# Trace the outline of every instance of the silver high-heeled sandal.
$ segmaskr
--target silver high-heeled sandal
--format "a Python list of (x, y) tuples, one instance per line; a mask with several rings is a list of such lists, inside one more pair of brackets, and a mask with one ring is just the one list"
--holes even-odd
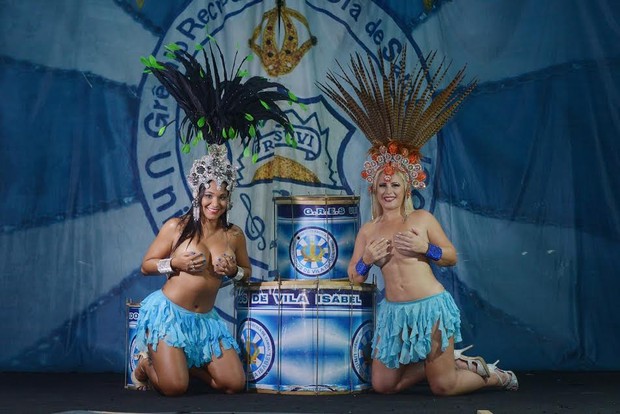
[(454, 357), (455, 361), (458, 360), (465, 362), (467, 365), (467, 370), (476, 373), (482, 377), (487, 379), (490, 375), (490, 372), (486, 362), (482, 357), (478, 356), (471, 357), (463, 355), (464, 352), (472, 348), (474, 345), (470, 345), (460, 350), (454, 349)]
[[(488, 367), (491, 373), (495, 374), (498, 378), (501, 388), (508, 391), (516, 391), (519, 389), (519, 385), (518, 380), (514, 372), (500, 369), (497, 365), (500, 361), (498, 360), (492, 364), (488, 364)], [(500, 373), (508, 374), (510, 378), (503, 380)]]

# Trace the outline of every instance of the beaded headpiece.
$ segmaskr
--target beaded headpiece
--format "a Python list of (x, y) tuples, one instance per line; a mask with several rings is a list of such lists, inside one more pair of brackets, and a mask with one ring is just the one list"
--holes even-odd
[[(476, 87), (476, 81), (472, 81), (462, 90), (457, 89), (464, 77), (465, 68), (460, 69), (450, 83), (438, 93), (435, 88), (444, 80), (449, 67), (444, 60), (433, 74), (429, 70), (437, 53), (431, 53), (425, 58), (426, 66), (420, 66), (415, 75), (406, 73), (406, 47), (399, 58), (390, 63), (389, 74), (380, 51), (377, 72), (372, 56), (368, 53), (366, 66), (359, 54), (351, 56), (350, 65), (351, 76), (339, 65), (341, 72), (338, 76), (331, 72), (326, 75), (331, 85), (318, 84), (319, 88), (349, 115), (372, 145), (369, 151), (370, 159), (365, 162), (361, 176), (371, 184), (370, 191), (379, 173), (383, 172), (385, 181), (389, 181), (395, 172), (402, 173), (408, 185), (414, 188), (425, 188), (426, 174), (420, 162), (420, 150), (425, 143), (438, 132), (456, 111), (463, 100)], [(348, 92), (343, 83), (352, 88), (353, 92)]]
[(215, 181), (218, 189), (221, 189), (223, 182), (227, 183), (226, 190), (232, 192), (236, 184), (236, 170), (229, 161), (227, 156), (228, 151), (225, 145), (214, 145), (209, 148), (208, 154), (194, 161), (189, 174), (187, 177), (189, 187), (192, 191), (193, 198), (197, 198), (201, 185), (208, 186), (209, 182)]
[[(207, 145), (207, 154), (194, 162), (188, 177), (188, 183), (192, 191), (192, 202), (194, 209), (194, 219), (199, 220), (199, 204), (198, 196), (201, 184), (207, 185), (213, 179), (221, 189), (222, 182), (226, 182), (229, 193), (235, 187), (236, 171), (229, 161), (225, 142), (239, 137), (244, 148), (244, 155), (249, 155), (252, 148), (258, 148), (250, 143), (261, 138), (258, 130), (269, 119), (284, 127), (286, 142), (294, 146), (293, 127), (286, 114), (278, 105), (278, 101), (297, 102), (297, 98), (281, 84), (259, 76), (253, 76), (243, 81), (248, 75), (247, 70), (241, 70), (241, 66), (251, 57), (246, 57), (235, 67), (237, 53), (228, 74), (221, 49), (215, 44), (220, 56), (218, 66), (213, 49), (214, 41), (209, 44), (210, 58), (202, 45), (195, 46), (203, 53), (205, 63), (204, 67), (191, 55), (183, 50), (176, 43), (166, 45), (166, 56), (180, 63), (186, 71), (182, 73), (175, 64), (158, 62), (153, 55), (141, 58), (142, 63), (147, 67), (147, 71), (155, 76), (185, 112), (177, 132), (182, 145), (182, 152), (188, 153), (193, 146), (203, 139)], [(159, 136), (163, 135), (167, 126), (171, 124), (174, 120), (159, 130)], [(255, 160), (257, 153), (251, 157)]]
[(417, 189), (425, 188), (425, 183), (426, 175), (420, 162), (420, 157), (418, 152), (409, 153), (408, 148), (399, 146), (397, 142), (390, 142), (387, 146), (382, 145), (377, 149), (373, 148), (371, 153), (370, 159), (364, 163), (364, 168), (361, 173), (362, 178), (372, 184), (374, 180), (380, 172), (385, 172), (384, 181), (390, 181), (395, 172), (401, 172), (405, 177), (407, 184)]
[[(208, 187), (211, 181), (215, 182), (218, 189), (221, 189), (223, 184), (226, 183), (226, 190), (231, 194), (236, 184), (236, 168), (232, 166), (228, 159), (228, 151), (226, 145), (213, 145), (209, 147), (208, 154), (194, 161), (187, 179), (188, 184), (192, 192), (192, 202), (194, 219), (198, 221), (200, 217), (200, 204), (199, 195), (201, 186)], [(228, 209), (232, 208), (232, 201), (229, 199)]]

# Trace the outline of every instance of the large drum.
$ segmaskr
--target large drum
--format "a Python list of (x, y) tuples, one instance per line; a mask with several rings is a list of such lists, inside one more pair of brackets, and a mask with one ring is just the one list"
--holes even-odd
[(261, 282), (239, 289), (236, 296), (237, 334), (248, 383), (248, 390), (270, 393), (287, 393), (316, 394), (361, 392), (370, 388), (371, 345), (374, 316), (374, 289), (372, 285), (353, 285), (348, 282), (322, 281), (311, 281)]
[(132, 389), (136, 389), (136, 386), (131, 379), (131, 374), (137, 365), (139, 352), (136, 348), (136, 343), (135, 339), (137, 327), (137, 322), (140, 308), (140, 304), (127, 301), (126, 306), (127, 325), (126, 326), (126, 343), (125, 350), (126, 348), (125, 369), (125, 388)]
[(348, 279), (347, 271), (348, 263), (352, 255), (356, 236), (359, 226), (359, 197), (353, 196), (309, 196), (275, 197), (277, 256), (278, 280)]

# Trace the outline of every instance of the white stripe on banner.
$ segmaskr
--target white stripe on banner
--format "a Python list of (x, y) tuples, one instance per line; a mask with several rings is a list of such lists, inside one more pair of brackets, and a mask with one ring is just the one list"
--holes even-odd
[(157, 42), (157, 38), (111, 0), (107, 1), (91, 1), (57, 0), (51, 1), (21, 0), (19, 1), (2, 2), (2, 11), (0, 15), (0, 39), (14, 39), (14, 41), (2, 43), (2, 53), (13, 58), (52, 68), (89, 72), (116, 82), (137, 86), (142, 76), (143, 67), (138, 58), (144, 54)]

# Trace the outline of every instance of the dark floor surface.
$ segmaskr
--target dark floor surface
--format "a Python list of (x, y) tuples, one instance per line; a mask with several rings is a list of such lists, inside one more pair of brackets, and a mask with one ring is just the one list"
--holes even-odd
[(555, 413), (582, 413), (586, 414), (620, 413), (620, 372), (518, 372), (520, 390), (515, 392), (486, 390), (464, 396), (450, 397), (434, 397), (426, 385), (420, 385), (406, 393), (395, 395), (380, 395), (372, 393), (336, 395), (311, 395), (248, 393), (233, 395), (221, 395), (203, 390), (194, 382), (187, 395), (175, 398), (162, 397), (153, 391), (142, 392), (124, 389), (124, 374), (107, 373), (91, 374), (49, 373), (0, 373), (0, 413), (48, 413), (83, 414), (95, 412), (132, 413), (381, 413), (466, 413), (475, 414), (480, 410), (487, 410), (494, 414)]

